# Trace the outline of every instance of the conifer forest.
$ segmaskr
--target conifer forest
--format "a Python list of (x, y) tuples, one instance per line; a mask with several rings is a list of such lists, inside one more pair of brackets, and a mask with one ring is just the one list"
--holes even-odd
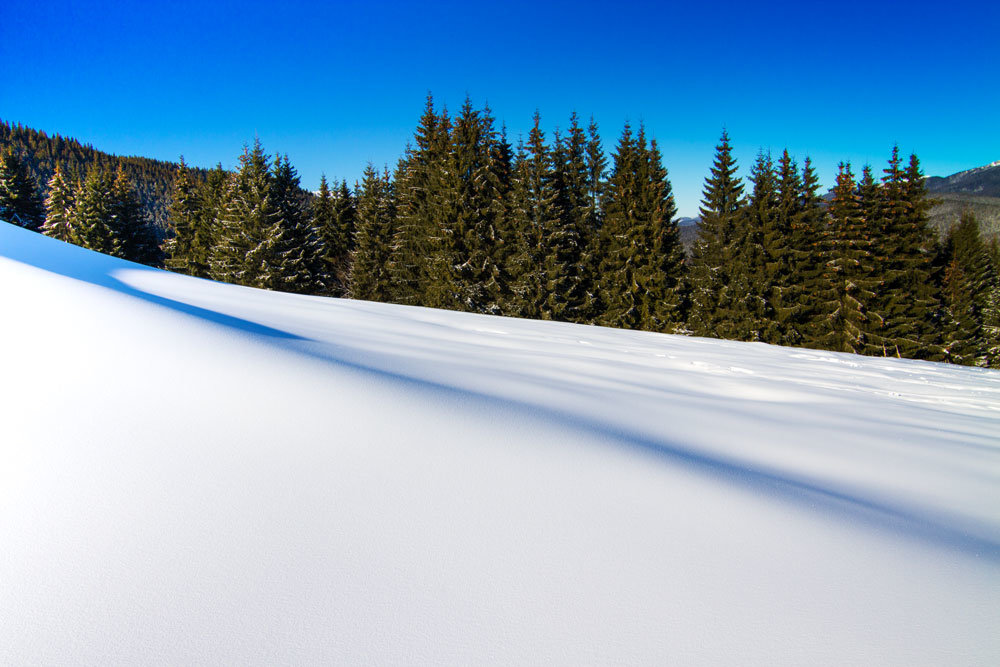
[(0, 218), (53, 237), (130, 260), (194, 276), (266, 289), (493, 314), (1000, 368), (1000, 253), (995, 242), (985, 243), (971, 211), (940, 240), (928, 225), (929, 199), (919, 161), (891, 147), (884, 166), (840, 164), (832, 193), (824, 198), (811, 160), (760, 153), (742, 179), (724, 130), (704, 184), (697, 238), (689, 251), (682, 245), (668, 172), (659, 147), (642, 126), (625, 125), (608, 154), (596, 124), (572, 115), (564, 132), (544, 132), (537, 112), (527, 137), (512, 141), (487, 108), (477, 109), (467, 100), (456, 114), (437, 108), (429, 96), (410, 145), (392, 170), (369, 164), (360, 183), (320, 181), (317, 193), (304, 190), (288, 157), (268, 155), (259, 141), (245, 147), (235, 170), (204, 170), (137, 158), (110, 160), (87, 159), (88, 146), (3, 124), (6, 147), (0, 158)]

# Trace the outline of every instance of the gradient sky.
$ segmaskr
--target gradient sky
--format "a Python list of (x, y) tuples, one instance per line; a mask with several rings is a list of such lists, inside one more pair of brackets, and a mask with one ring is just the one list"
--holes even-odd
[(354, 182), (368, 161), (393, 166), (412, 135), (427, 93), (456, 110), (468, 94), (477, 108), (488, 102), (514, 141), (528, 130), (536, 108), (547, 131), (567, 124), (571, 110), (596, 119), (610, 153), (626, 120), (643, 123), (660, 144), (681, 215), (695, 215), (721, 128), (727, 127), (741, 165), (747, 168), (759, 150), (790, 150), (799, 160), (810, 155), (827, 187), (841, 159), (882, 168), (893, 144), (920, 157), (927, 175), (945, 175), (1000, 159), (1000, 10), (996, 2), (933, 2), (741, 3), (440, 2), (432, 3), (376, 2), (55, 2), (4, 0), (0, 6), (0, 118), (78, 139), (104, 151), (173, 160), (182, 154), (193, 166), (234, 165), (243, 145), (258, 135), (269, 152), (287, 153), (306, 187), (315, 190), (321, 173)]

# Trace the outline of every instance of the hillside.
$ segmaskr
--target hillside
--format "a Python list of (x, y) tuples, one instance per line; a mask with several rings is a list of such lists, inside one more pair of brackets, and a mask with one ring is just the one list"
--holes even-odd
[[(101, 151), (71, 138), (53, 135), (18, 124), (13, 124), (0, 120), (0, 149), (11, 146), (23, 160), (43, 197), (47, 194), (47, 184), (55, 169), (56, 164), (61, 163), (70, 180), (82, 179), (88, 169), (97, 168), (114, 172), (120, 164), (134, 184), (140, 201), (153, 222), (162, 233), (167, 228), (169, 204), (178, 163), (133, 156), (119, 156)], [(192, 177), (197, 183), (204, 182), (208, 172), (203, 169), (191, 168)]]
[(389, 664), (999, 664), (1000, 653), (1000, 372), (972, 368), (268, 292), (185, 277), (130, 264), (0, 223), (0, 285), (5, 317), (0, 346), (8, 352), (0, 392), (0, 582), (0, 664)]

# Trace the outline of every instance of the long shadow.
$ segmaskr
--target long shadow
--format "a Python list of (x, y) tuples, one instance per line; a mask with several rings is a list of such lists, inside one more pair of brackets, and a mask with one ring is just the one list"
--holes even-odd
[[(770, 496), (845, 520), (858, 521), (880, 529), (888, 529), (924, 543), (1000, 564), (1000, 541), (996, 535), (984, 535), (949, 524), (949, 517), (930, 515), (915, 508), (868, 498), (806, 479), (757, 468), (704, 453), (674, 442), (656, 438), (579, 414), (461, 388), (380, 368), (349, 359), (333, 351), (352, 349), (314, 341), (296, 334), (140, 290), (125, 284), (110, 273), (121, 268), (154, 271), (146, 267), (127, 263), (68, 245), (63, 251), (88, 253), (88, 257), (73, 257), (74, 272), (58, 261), (59, 252), (27, 252), (28, 260), (15, 260), (74, 279), (94, 283), (154, 304), (221, 326), (268, 339), (289, 352), (434, 393), (447, 400), (475, 401), (486, 407), (498, 405), (582, 432), (599, 435), (621, 446), (653, 454), (667, 462), (680, 465), (748, 491)], [(84, 268), (76, 263), (86, 259)]]
[(282, 345), (290, 352), (331, 363), (362, 373), (376, 375), (394, 383), (407, 384), (424, 391), (430, 390), (452, 400), (475, 400), (485, 405), (498, 405), (589, 434), (596, 434), (621, 446), (651, 453), (668, 462), (682, 465), (706, 475), (751, 491), (788, 501), (847, 520), (858, 521), (879, 529), (887, 528), (916, 540), (1000, 564), (1000, 541), (997, 536), (981, 535), (949, 525), (949, 517), (934, 517), (904, 505), (889, 503), (821, 485), (813, 481), (750, 466), (708, 454), (667, 440), (659, 439), (574, 413), (457, 387), (391, 371), (347, 359), (332, 353), (290, 345)]

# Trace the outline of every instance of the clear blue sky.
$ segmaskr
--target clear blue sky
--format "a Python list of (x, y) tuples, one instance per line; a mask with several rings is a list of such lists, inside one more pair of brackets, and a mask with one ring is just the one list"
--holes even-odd
[(488, 102), (514, 139), (527, 130), (537, 107), (547, 130), (566, 125), (571, 111), (596, 119), (610, 152), (626, 119), (643, 123), (660, 143), (682, 215), (694, 215), (721, 128), (727, 126), (743, 168), (760, 149), (812, 157), (826, 186), (831, 184), (837, 161), (869, 162), (881, 169), (893, 143), (919, 156), (928, 175), (944, 175), (1000, 159), (1000, 10), (995, 2), (712, 3), (708, 2), (591, 3), (587, 2), (341, 2), (53, 2), (5, 0), (0, 5), (0, 118), (79, 139), (105, 151), (174, 160), (181, 154), (194, 166), (234, 165), (244, 143), (259, 135), (267, 151), (287, 153), (308, 188), (315, 189), (321, 173), (354, 182), (368, 161), (393, 166), (413, 132), (427, 93), (456, 110), (468, 93), (476, 107)]

